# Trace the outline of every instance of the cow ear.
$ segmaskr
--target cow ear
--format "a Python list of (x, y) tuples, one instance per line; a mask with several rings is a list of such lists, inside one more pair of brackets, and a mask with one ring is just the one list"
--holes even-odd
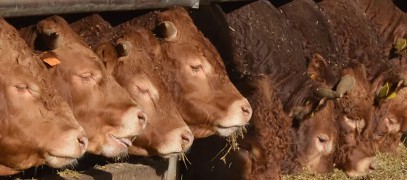
[(320, 82), (325, 82), (324, 77), (325, 72), (328, 68), (328, 66), (325, 60), (321, 55), (316, 53), (317, 54), (314, 54), (308, 66), (307, 73), (312, 80)]
[(156, 35), (160, 38), (162, 38), (166, 40), (166, 41), (170, 41), (174, 40), (177, 36), (178, 32), (177, 29), (173, 23), (169, 21), (164, 21), (161, 23), (153, 30)]
[(43, 45), (44, 45), (46, 49), (51, 50), (57, 49), (59, 46), (59, 41), (58, 41), (60, 37), (58, 32), (55, 30), (51, 28), (42, 28), (42, 26), (38, 26), (37, 28), (39, 33), (39, 38), (41, 38), (41, 41)]
[(112, 74), (117, 63), (118, 56), (115, 47), (110, 43), (103, 43), (99, 45), (94, 49), (95, 52), (102, 61), (104, 64), (108, 73), (111, 74)]
[(314, 103), (313, 105), (312, 101), (308, 101), (303, 104), (304, 105), (298, 106), (297, 106), (291, 109), (289, 113), (289, 117), (295, 118), (295, 119), (299, 120), (303, 120), (307, 117), (311, 115), (314, 107)]

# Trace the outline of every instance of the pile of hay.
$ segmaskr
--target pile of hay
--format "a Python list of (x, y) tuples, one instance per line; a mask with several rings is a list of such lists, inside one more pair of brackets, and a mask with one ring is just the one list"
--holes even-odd
[(338, 180), (338, 179), (342, 180), (350, 179), (354, 180), (358, 179), (375, 180), (396, 180), (407, 179), (407, 148), (402, 144), (400, 144), (397, 151), (397, 154), (378, 154), (376, 160), (377, 165), (376, 170), (372, 173), (364, 177), (353, 178), (347, 177), (345, 173), (341, 171), (336, 169), (332, 173), (321, 175), (323, 174), (317, 174), (306, 170), (302, 173), (297, 175), (287, 175), (282, 177), (283, 180)]

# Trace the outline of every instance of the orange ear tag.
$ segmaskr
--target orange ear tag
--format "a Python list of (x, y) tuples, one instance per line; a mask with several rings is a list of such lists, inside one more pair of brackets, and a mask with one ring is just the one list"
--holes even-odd
[(60, 60), (55, 57), (47, 57), (43, 59), (42, 58), (43, 62), (44, 62), (51, 66), (54, 66), (61, 63)]

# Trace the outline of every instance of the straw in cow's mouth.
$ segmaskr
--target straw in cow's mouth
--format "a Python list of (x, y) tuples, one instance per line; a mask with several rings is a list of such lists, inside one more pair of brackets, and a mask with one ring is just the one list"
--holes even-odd
[[(220, 160), (222, 160), (226, 165), (226, 157), (230, 152), (232, 150), (234, 151), (239, 149), (239, 145), (237, 141), (238, 138), (244, 138), (244, 134), (247, 133), (247, 130), (245, 126), (243, 126), (241, 127), (226, 138), (227, 142), (227, 143), (223, 149), (213, 158), (210, 160), (212, 161), (218, 157), (221, 153), (225, 152), (221, 158), (220, 156)], [(225, 151), (226, 149), (226, 153)]]
[(188, 160), (188, 159), (184, 152), (183, 152), (179, 154), (178, 159), (178, 160), (182, 160), (184, 164), (184, 165), (186, 168), (187, 169), (188, 169), (186, 161), (187, 162), (188, 162), (189, 165), (193, 164)]

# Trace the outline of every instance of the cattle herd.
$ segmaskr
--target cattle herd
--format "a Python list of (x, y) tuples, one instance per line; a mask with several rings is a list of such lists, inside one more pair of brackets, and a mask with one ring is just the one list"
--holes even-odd
[[(281, 175), (299, 173), (306, 168), (318, 173), (327, 173), (338, 167), (350, 176), (364, 176), (375, 169), (375, 154), (382, 152), (395, 153), (403, 133), (407, 128), (407, 39), (407, 15), (393, 0), (312, 0), (274, 1), (258, 0), (230, 9), (216, 4), (209, 6), (204, 19), (213, 15), (214, 21), (206, 21), (181, 7), (151, 12), (114, 25), (96, 13), (71, 23), (59, 16), (51, 16), (27, 26), (15, 28), (4, 19), (0, 19), (0, 176), (13, 175), (32, 167), (46, 165), (55, 168), (74, 166), (85, 153), (114, 158), (131, 155), (167, 158), (185, 154), (192, 163), (181, 169), (184, 179), (279, 179)], [(246, 129), (247, 133), (238, 141), (239, 147), (227, 155), (227, 160), (232, 163), (227, 168), (218, 164), (208, 166), (208, 160), (201, 154), (220, 150), (214, 147), (225, 139), (193, 144), (194, 140), (216, 135), (222, 137), (235, 136)]]

